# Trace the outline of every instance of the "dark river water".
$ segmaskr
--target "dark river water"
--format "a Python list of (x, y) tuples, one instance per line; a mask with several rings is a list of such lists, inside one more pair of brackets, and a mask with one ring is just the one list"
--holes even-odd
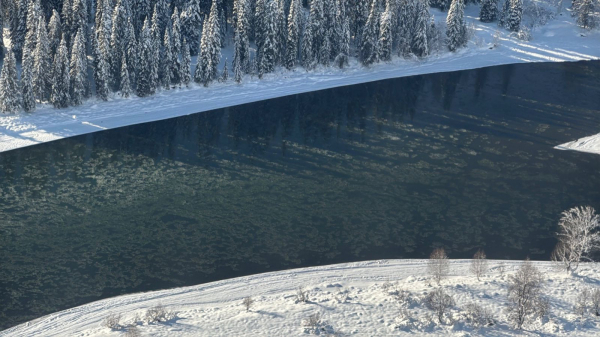
[(560, 212), (576, 205), (600, 206), (600, 156), (556, 150), (552, 146), (600, 131), (600, 62), (514, 65), (396, 79), (303, 94), (81, 136), (0, 154), (0, 330), (61, 309), (120, 294), (188, 285), (266, 271), (370, 259), (427, 257), (434, 247), (445, 246), (451, 258), (468, 258), (479, 248), (484, 248), (489, 258), (548, 259), (555, 242), (554, 235)]

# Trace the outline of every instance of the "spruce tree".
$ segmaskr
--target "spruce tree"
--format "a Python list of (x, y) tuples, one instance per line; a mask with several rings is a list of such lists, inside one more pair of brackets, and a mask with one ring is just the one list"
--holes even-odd
[(377, 19), (378, 15), (377, 10), (377, 0), (373, 0), (371, 7), (371, 9), (366, 25), (363, 30), (363, 34), (361, 39), (360, 52), (360, 59), (364, 66), (368, 66), (378, 61), (379, 55), (378, 56), (377, 35)]
[[(379, 33), (379, 39), (378, 43), (380, 56), (379, 56), (381, 60), (386, 62), (391, 60), (393, 44), (392, 35), (393, 35), (393, 19), (394, 12), (391, 6), (390, 2), (387, 3), (386, 9), (381, 18)], [(416, 20), (420, 20), (417, 17)]]
[(164, 89), (168, 90), (170, 89), (172, 74), (173, 59), (171, 41), (171, 35), (169, 29), (166, 29), (164, 34), (163, 45), (161, 52), (160, 62), (161, 62), (160, 76), (160, 80), (161, 84)]
[(71, 100), (69, 92), (70, 85), (69, 62), (68, 49), (66, 43), (66, 34), (64, 34), (54, 59), (53, 70), (54, 75), (51, 99), (52, 104), (57, 108), (64, 108), (68, 107)]
[(171, 18), (172, 22), (171, 33), (171, 46), (172, 62), (170, 66), (171, 72), (171, 80), (173, 84), (179, 84), (181, 81), (181, 77), (180, 73), (181, 67), (180, 57), (181, 51), (181, 30), (178, 10), (176, 6), (173, 13)]
[(259, 79), (264, 74), (272, 72), (274, 69), (276, 64), (277, 50), (277, 5), (275, 1), (271, 1), (265, 4), (265, 11), (263, 38), (263, 43), (261, 49), (261, 56), (259, 65)]
[(71, 103), (74, 105), (80, 105), (85, 97), (88, 90), (89, 90), (87, 80), (87, 59), (84, 32), (83, 34), (84, 28), (80, 28), (75, 36), (71, 53), (70, 68), (70, 89)]
[(181, 74), (181, 85), (188, 87), (191, 80), (191, 56), (189, 51), (189, 47), (185, 38), (184, 38), (182, 46), (182, 58), (180, 74)]
[(412, 38), (414, 17), (416, 16), (416, 12), (415, 1), (411, 0), (400, 0), (398, 15), (397, 26), (397, 35), (396, 39), (397, 41), (398, 55), (404, 57), (408, 57), (412, 52)]
[(498, 0), (481, 0), (480, 19), (481, 22), (492, 22), (496, 20), (497, 19), (498, 11)]
[(21, 100), (17, 77), (16, 62), (14, 53), (12, 50), (8, 50), (5, 56), (0, 75), (0, 110), (4, 113), (14, 113), (18, 112), (21, 106)]
[[(235, 82), (239, 84), (242, 80), (243, 74), (241, 63), (241, 59), (240, 53), (241, 51), (239, 47), (234, 47), (234, 53), (233, 66), (234, 78)], [(235, 45), (236, 46), (240, 44), (240, 38), (239, 34), (236, 34), (234, 43)]]
[(325, 61), (320, 58), (323, 47), (324, 42), (325, 44), (326, 31), (324, 26), (325, 22), (323, 6), (323, 0), (312, 0), (310, 7), (310, 15), (311, 19), (310, 21), (311, 25), (309, 26), (312, 31), (311, 33), (313, 39), (312, 43), (313, 51), (315, 54), (315, 58), (317, 62), (321, 63)]
[(515, 32), (519, 31), (522, 17), (523, 9), (523, 0), (510, 0), (510, 6), (508, 19), (507, 23), (508, 29)]
[(130, 77), (130, 85), (134, 88), (137, 82), (137, 71), (140, 60), (140, 57), (138, 53), (138, 43), (136, 37), (135, 30), (132, 18), (128, 18), (127, 25), (126, 44), (125, 49), (128, 68), (128, 72)]
[(137, 92), (138, 96), (143, 97), (149, 96), (154, 94), (155, 90), (153, 83), (152, 69), (153, 67), (152, 62), (154, 59), (154, 42), (150, 28), (149, 19), (147, 18), (144, 23), (140, 36), (139, 51), (140, 61), (138, 65), (137, 76)]
[(26, 23), (27, 17), (27, 10), (28, 8), (26, 0), (15, 0), (16, 2), (14, 9), (14, 11), (10, 17), (12, 19), (10, 32), (11, 48), (14, 53), (16, 58), (21, 59), (24, 46), (27, 29)]
[(344, 0), (338, 1), (337, 14), (337, 23), (339, 32), (338, 35), (340, 40), (339, 43), (339, 48), (337, 56), (335, 58), (335, 63), (340, 69), (348, 65), (349, 56), (350, 50), (350, 21), (346, 13), (346, 9)]
[[(79, 33), (81, 34), (81, 38), (86, 44), (88, 40), (87, 34), (88, 20), (88, 15), (87, 0), (73, 0), (72, 5), (72, 11), (70, 27), (70, 35), (72, 39)], [(73, 44), (73, 41), (70, 42)]]
[(287, 69), (291, 69), (295, 67), (298, 58), (299, 44), (300, 20), (302, 12), (301, 5), (301, 0), (292, 0), (291, 4), (288, 19), (288, 23), (287, 46), (285, 61), (285, 65)]
[(110, 69), (108, 49), (108, 43), (106, 40), (105, 34), (98, 34), (99, 41), (96, 42), (95, 60), (95, 64), (94, 75), (96, 87), (96, 96), (100, 99), (105, 101), (108, 100), (110, 81)]
[[(5, 49), (4, 40), (4, 29), (0, 29), (0, 62), (4, 57), (4, 47)], [(4, 27), (4, 9), (2, 5), (0, 0), (0, 27)]]
[(222, 72), (221, 79), (220, 77), (221, 82), (225, 83), (228, 81), (229, 77), (228, 62), (227, 57), (225, 60), (224, 67), (222, 71)]
[(428, 31), (429, 23), (431, 18), (429, 10), (429, 6), (427, 4), (427, 0), (417, 0), (416, 9), (416, 13), (415, 24), (412, 36), (411, 47), (412, 53), (418, 57), (424, 57), (428, 55), (429, 51), (427, 32)]
[(59, 13), (55, 10), (53, 10), (51, 18), (48, 27), (48, 37), (50, 49), (53, 56), (56, 52), (60, 43), (62, 32), (60, 17)]
[(453, 0), (451, 4), (448, 12), (447, 21), (447, 30), (446, 32), (448, 40), (448, 46), (449, 50), (453, 52), (467, 44), (466, 43), (466, 25), (464, 19), (464, 5), (463, 0)]
[(35, 96), (34, 94), (32, 82), (32, 75), (33, 59), (32, 55), (26, 55), (22, 63), (21, 80), (22, 105), (25, 112), (31, 112), (35, 110), (36, 106)]
[(130, 78), (126, 56), (126, 53), (123, 53), (121, 64), (122, 65), (121, 74), (120, 79), (121, 77), (120, 91), (121, 97), (125, 98), (129, 98), (131, 94), (132, 91), (129, 77)]
[(593, 15), (596, 11), (596, 5), (595, 0), (581, 0), (577, 8), (577, 24), (581, 27), (585, 29), (591, 29), (595, 28), (598, 24), (598, 19)]
[(52, 84), (51, 67), (52, 62), (51, 55), (51, 50), (46, 27), (44, 20), (38, 20), (38, 27), (37, 31), (38, 35), (36, 41), (36, 48), (33, 54), (33, 67), (32, 80), (35, 97), (41, 102), (48, 100), (50, 96)]
[(181, 17), (182, 37), (187, 40), (190, 48), (190, 52), (193, 56), (197, 55), (199, 50), (198, 45), (200, 41), (200, 33), (202, 25), (202, 18), (200, 4), (200, 0), (190, 0), (187, 7), (185, 11), (183, 11)]
[[(66, 38), (67, 40), (66, 42), (68, 47), (68, 42), (70, 34), (71, 34), (72, 18), (72, 0), (63, 0), (63, 4), (61, 10), (61, 15), (62, 29), (63, 27), (61, 38)], [(97, 0), (100, 1), (102, 0)]]
[(504, 28), (509, 29), (510, 7), (511, 9), (511, 0), (504, 0), (502, 8), (502, 11), (500, 12), (499, 25)]
[(25, 37), (24, 47), (23, 52), (29, 54), (27, 55), (23, 55), (23, 60), (27, 59), (30, 55), (34, 52), (37, 38), (38, 21), (42, 18), (42, 13), (40, 4), (39, 0), (31, 0), (28, 5), (27, 12), (26, 26), (27, 30)]
[(217, 78), (217, 67), (220, 61), (221, 54), (220, 47), (220, 30), (218, 16), (217, 1), (214, 0), (211, 9), (209, 18), (204, 26), (201, 41), (200, 52), (194, 80), (199, 83), (203, 83), (205, 87), (211, 82)]
[[(363, 35), (363, 31), (367, 22), (370, 11), (369, 2), (368, 0), (353, 0), (355, 1), (353, 5), (349, 6), (351, 13), (352, 22), (351, 24), (352, 36), (354, 36), (356, 40), (355, 43), (357, 46), (361, 46), (362, 44), (361, 40)], [(360, 50), (357, 51), (360, 53)]]
[(309, 15), (308, 21), (305, 27), (302, 40), (302, 48), (301, 52), (302, 62), (302, 66), (308, 71), (314, 69), (316, 65), (316, 60), (314, 56), (312, 43), (313, 43), (312, 31), (311, 26), (312, 16)]
[(236, 23), (235, 34), (239, 36), (239, 53), (240, 65), (241, 69), (244, 73), (249, 71), (250, 65), (250, 55), (249, 34), (251, 30), (248, 15), (248, 8), (247, 0), (236, 0), (236, 8), (238, 8), (236, 11), (237, 18)]

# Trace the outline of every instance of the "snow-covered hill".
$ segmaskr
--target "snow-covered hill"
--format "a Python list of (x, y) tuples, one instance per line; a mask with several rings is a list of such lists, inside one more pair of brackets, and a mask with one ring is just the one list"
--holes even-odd
[[(274, 73), (268, 74), (263, 80), (247, 77), (240, 86), (234, 83), (216, 83), (208, 88), (197, 86), (187, 89), (164, 91), (152, 97), (123, 99), (114, 98), (108, 102), (89, 100), (81, 106), (58, 110), (49, 106), (43, 107), (31, 114), (22, 113), (17, 115), (0, 117), (0, 152), (19, 148), (40, 143), (117, 127), (158, 120), (266, 99), (329, 88), (404, 76), (477, 68), (504, 64), (532, 62), (556, 62), (600, 59), (600, 32), (583, 31), (575, 25), (574, 20), (565, 10), (545, 25), (535, 28), (532, 33), (533, 39), (527, 42), (518, 39), (505, 30), (498, 28), (497, 23), (482, 23), (478, 21), (479, 7), (471, 4), (466, 10), (467, 22), (475, 26), (475, 34), (468, 47), (457, 52), (433, 55), (423, 60), (407, 60), (396, 57), (392, 62), (376, 64), (369, 68), (362, 67), (356, 60), (352, 60), (349, 68), (342, 70), (334, 68), (321, 68), (309, 73), (301, 68), (290, 71), (279, 69)], [(444, 21), (447, 13), (431, 9), (437, 21)], [(223, 52), (223, 59), (232, 60), (230, 47)]]
[[(585, 264), (580, 267), (578, 276), (567, 276), (564, 272), (555, 270), (550, 262), (533, 262), (544, 274), (544, 294), (550, 301), (551, 308), (547, 317), (533, 321), (522, 331), (513, 330), (507, 321), (505, 311), (507, 279), (523, 262), (515, 261), (489, 261), (489, 271), (479, 280), (469, 272), (470, 260), (452, 260), (450, 264), (450, 277), (442, 282), (443, 289), (454, 298), (456, 305), (450, 310), (453, 324), (449, 315), (443, 325), (427, 318), (432, 314), (421, 301), (424, 295), (436, 288), (426, 273), (426, 260), (381, 260), (290, 270), (243, 277), (183, 288), (122, 296), (92, 303), (43, 317), (34, 321), (0, 332), (0, 336), (123, 336), (128, 328), (112, 330), (102, 326), (103, 320), (111, 314), (120, 314), (122, 326), (133, 324), (142, 336), (298, 336), (312, 333), (304, 321), (310, 316), (318, 313), (321, 317), (321, 335), (358, 336), (444, 335), (466, 336), (473, 335), (499, 336), (528, 335), (596, 336), (600, 335), (600, 318), (590, 313), (581, 318), (573, 309), (578, 294), (585, 288), (600, 287), (600, 266), (596, 264)], [(465, 320), (466, 308), (469, 303), (475, 303), (490, 311), (495, 325), (475, 328)], [(160, 304), (175, 316), (163, 323), (144, 323), (143, 318), (147, 310)], [(308, 302), (297, 302), (295, 295), (299, 286), (308, 291)], [(247, 313), (241, 302), (248, 295), (255, 301)], [(394, 294), (397, 290), (408, 296), (402, 302)]]

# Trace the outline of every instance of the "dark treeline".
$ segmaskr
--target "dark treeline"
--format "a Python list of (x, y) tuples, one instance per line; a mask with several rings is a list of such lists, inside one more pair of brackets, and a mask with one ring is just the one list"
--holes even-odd
[[(463, 0), (336, 0), (25, 0), (3, 0), (0, 7), (3, 26), (9, 29), (10, 49), (0, 45), (2, 51), (6, 50), (0, 82), (0, 110), (11, 114), (20, 110), (33, 111), (38, 103), (48, 102), (59, 108), (77, 105), (93, 95), (101, 100), (107, 100), (115, 93), (124, 98), (134, 94), (141, 97), (149, 96), (160, 90), (189, 86), (192, 81), (207, 86), (214, 81), (228, 81), (231, 69), (233, 80), (240, 84), (246, 74), (262, 77), (280, 67), (293, 69), (299, 66), (312, 71), (317, 65), (346, 67), (351, 57), (356, 57), (364, 66), (391, 60), (393, 55), (422, 58), (443, 47), (453, 51), (466, 45), (468, 37)], [(522, 0), (507, 0), (506, 10), (498, 10), (498, 0), (482, 0), (482, 21), (494, 21), (499, 16), (510, 30), (518, 30), (522, 9)], [(228, 45), (233, 46), (234, 54), (230, 65), (218, 68), (222, 60), (221, 49)], [(446, 23), (436, 23), (430, 13), (430, 6), (449, 11)]]

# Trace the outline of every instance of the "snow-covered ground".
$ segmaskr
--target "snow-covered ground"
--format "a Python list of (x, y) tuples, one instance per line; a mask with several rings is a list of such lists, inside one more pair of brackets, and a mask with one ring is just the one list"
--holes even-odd
[[(109, 314), (121, 314), (121, 325), (133, 324), (143, 336), (297, 336), (309, 333), (303, 322), (308, 316), (319, 313), (322, 319), (321, 327), (329, 333), (337, 332), (342, 336), (454, 335), (458, 336), (481, 335), (497, 336), (528, 335), (600, 336), (600, 318), (590, 314), (582, 317), (575, 314), (573, 308), (577, 295), (585, 288), (600, 286), (600, 264), (582, 264), (577, 276), (567, 276), (564, 272), (556, 270), (550, 262), (533, 262), (544, 274), (545, 283), (544, 294), (550, 300), (551, 308), (547, 317), (534, 320), (521, 331), (512, 330), (504, 312), (508, 277), (521, 265), (520, 261), (489, 261), (489, 271), (479, 281), (469, 272), (470, 260), (450, 260), (450, 277), (442, 282), (443, 289), (454, 298), (456, 305), (450, 310), (454, 323), (447, 319), (443, 325), (426, 318), (432, 314), (421, 301), (425, 294), (436, 288), (426, 273), (426, 260), (379, 260), (290, 270), (243, 277), (183, 288), (122, 296), (92, 303), (46, 316), (1, 332), (0, 336), (122, 336), (127, 329), (112, 330), (101, 325)], [(465, 309), (468, 303), (475, 303), (489, 310), (495, 322), (493, 326), (476, 328), (465, 321)], [(168, 322), (148, 324), (142, 321), (147, 309), (159, 304), (176, 314)], [(297, 302), (295, 296), (298, 286), (308, 291), (308, 302)], [(249, 312), (245, 311), (242, 300), (250, 295), (255, 301)], [(408, 296), (406, 301), (401, 302), (393, 296), (394, 291), (405, 291)]]
[[(108, 102), (88, 101), (82, 106), (59, 110), (49, 106), (39, 107), (36, 113), (0, 116), (0, 152), (77, 135), (123, 126), (158, 120), (277, 97), (341, 86), (404, 76), (477, 68), (512, 63), (577, 61), (600, 59), (600, 32), (584, 32), (575, 25), (574, 20), (566, 10), (545, 25), (534, 29), (531, 42), (521, 41), (493, 23), (484, 24), (477, 20), (479, 8), (471, 4), (466, 10), (467, 23), (475, 25), (475, 34), (468, 47), (456, 53), (444, 53), (431, 56), (424, 60), (407, 60), (396, 58), (391, 63), (381, 63), (365, 69), (354, 59), (348, 69), (321, 68), (309, 73), (300, 68), (290, 71), (280, 69), (274, 73), (266, 75), (264, 80), (247, 77), (241, 86), (234, 83), (216, 83), (207, 88), (195, 85), (189, 89), (164, 91), (152, 97), (123, 99), (113, 98)], [(445, 21), (446, 13), (431, 9), (437, 21)], [(231, 55), (231, 48), (224, 50), (224, 58)], [(494, 48), (494, 42), (500, 43)]]

